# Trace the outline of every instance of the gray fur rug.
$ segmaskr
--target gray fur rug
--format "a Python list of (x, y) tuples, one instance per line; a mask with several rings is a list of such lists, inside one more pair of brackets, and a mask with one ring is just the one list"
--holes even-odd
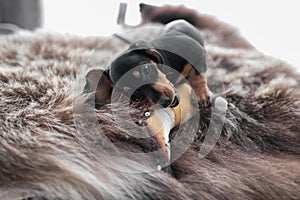
[[(90, 109), (101, 125), (102, 132), (92, 125), (86, 124), (88, 131), (79, 131), (76, 120), (81, 113), (81, 108), (88, 96), (81, 94), (85, 83), (85, 75), (90, 69), (107, 67), (109, 63), (127, 45), (115, 38), (109, 39), (101, 37), (83, 37), (41, 32), (22, 32), (14, 35), (0, 36), (0, 199), (24, 199), (28, 198), (57, 199), (298, 199), (300, 195), (300, 77), (296, 70), (283, 61), (263, 54), (242, 38), (243, 45), (232, 45), (227, 36), (233, 33), (235, 37), (241, 38), (235, 29), (209, 16), (197, 14), (199, 21), (212, 20), (223, 26), (199, 27), (205, 37), (207, 52), (218, 68), (212, 67), (208, 72), (209, 84), (213, 91), (222, 82), (225, 88), (222, 92), (228, 102), (228, 109), (221, 136), (212, 151), (204, 158), (200, 158), (198, 152), (205, 137), (212, 113), (209, 108), (202, 110), (196, 135), (188, 149), (171, 166), (174, 176), (159, 170), (145, 172), (153, 163), (153, 159), (142, 160), (126, 158), (120, 159), (112, 154), (109, 149), (103, 148), (104, 134), (115, 144), (126, 151), (139, 152), (148, 152), (156, 148), (154, 142), (132, 137), (130, 131), (137, 132), (141, 130), (127, 130), (119, 127), (107, 105), (99, 110)], [(132, 38), (143, 38), (155, 35), (155, 31), (146, 33), (140, 30)], [(136, 173), (122, 171), (116, 167), (125, 164), (130, 168), (142, 172)], [(223, 34), (223, 38), (218, 37)]]

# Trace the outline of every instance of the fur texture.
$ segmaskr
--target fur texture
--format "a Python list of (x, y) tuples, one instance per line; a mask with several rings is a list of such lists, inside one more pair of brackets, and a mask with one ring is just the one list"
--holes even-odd
[[(82, 95), (85, 74), (92, 68), (106, 67), (115, 55), (127, 46), (116, 38), (103, 43), (107, 38), (95, 37), (81, 37), (40, 32), (30, 33), (26, 32), (0, 37), (0, 199), (20, 199), (32, 197), (43, 197), (47, 199), (298, 199), (300, 195), (300, 109), (299, 74), (285, 62), (265, 55), (254, 48), (244, 39), (237, 41), (240, 37), (236, 31), (229, 26), (209, 16), (192, 11), (196, 21), (203, 24), (199, 27), (206, 39), (207, 52), (220, 69), (210, 68), (208, 75), (209, 84), (213, 91), (220, 82), (218, 72), (222, 76), (225, 89), (223, 93), (229, 103), (222, 135), (214, 149), (204, 158), (200, 158), (198, 152), (205, 137), (212, 113), (209, 108), (201, 111), (198, 131), (187, 126), (184, 131), (196, 131), (197, 135), (188, 150), (172, 164), (174, 178), (160, 170), (147, 173), (130, 173), (118, 170), (114, 167), (126, 164), (131, 168), (142, 171), (150, 168), (154, 160), (120, 159), (101, 145), (105, 141), (103, 136), (92, 124), (87, 132), (78, 132), (74, 119), (74, 109), (79, 110), (87, 96)], [(109, 110), (110, 104), (95, 112), (105, 134), (118, 146), (128, 151), (137, 152), (148, 152), (157, 148), (152, 138), (142, 139), (128, 136), (130, 131), (140, 134), (141, 130), (126, 130), (121, 128)], [(223, 37), (218, 37), (229, 31), (236, 36), (237, 42), (233, 45)], [(156, 34), (152, 32), (146, 33), (141, 31), (136, 34), (141, 39)], [(223, 25), (216, 32), (210, 21)], [(120, 105), (119, 114), (123, 111)]]

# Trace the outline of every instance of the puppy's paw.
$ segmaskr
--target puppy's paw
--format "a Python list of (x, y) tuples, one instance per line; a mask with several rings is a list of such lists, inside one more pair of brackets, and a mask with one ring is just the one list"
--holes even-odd
[(199, 107), (200, 108), (210, 107), (212, 104), (212, 93), (207, 87), (206, 89), (197, 94), (197, 98)]

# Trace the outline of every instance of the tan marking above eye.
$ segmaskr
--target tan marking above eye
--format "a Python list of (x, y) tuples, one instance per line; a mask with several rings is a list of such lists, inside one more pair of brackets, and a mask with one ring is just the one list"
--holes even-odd
[(126, 86), (124, 86), (123, 88), (123, 92), (124, 91), (126, 92), (130, 90), (130, 87)]
[(141, 73), (137, 70), (133, 71), (133, 76), (136, 78), (140, 78), (141, 77)]

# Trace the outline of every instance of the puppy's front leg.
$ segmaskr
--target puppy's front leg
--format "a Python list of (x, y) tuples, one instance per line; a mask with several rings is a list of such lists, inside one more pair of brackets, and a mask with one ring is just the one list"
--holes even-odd
[(197, 100), (200, 108), (207, 107), (211, 105), (211, 96), (212, 94), (209, 88), (208, 87), (207, 82), (206, 75), (203, 73), (198, 74), (195, 70), (196, 69), (192, 69), (190, 73), (188, 78), (192, 87), (194, 90), (197, 97)]

